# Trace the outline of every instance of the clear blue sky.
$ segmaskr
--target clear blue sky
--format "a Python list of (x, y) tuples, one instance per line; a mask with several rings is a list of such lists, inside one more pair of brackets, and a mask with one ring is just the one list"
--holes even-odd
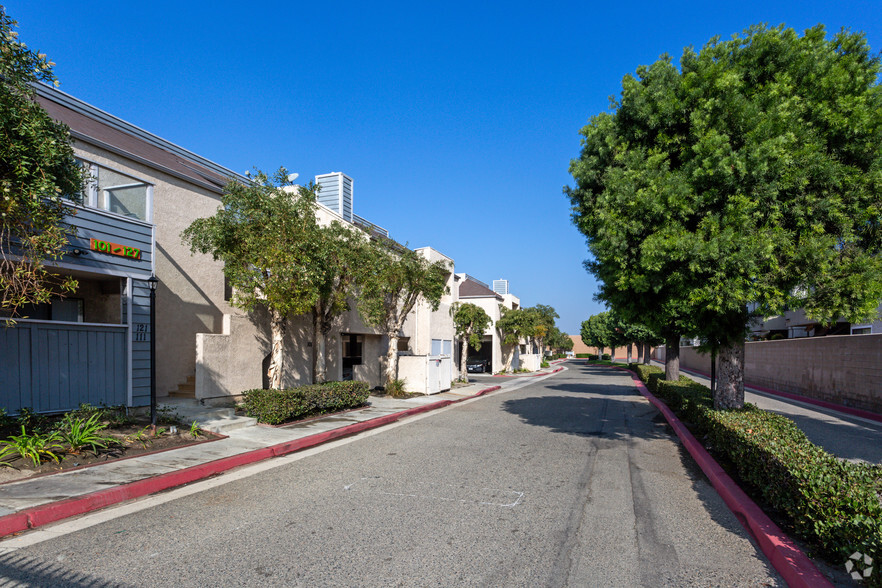
[(587, 255), (583, 239), (571, 223), (562, 187), (572, 182), (567, 165), (579, 152), (579, 130), (591, 116), (608, 108), (608, 97), (619, 93), (623, 75), (667, 52), (678, 57), (686, 45), (700, 47), (714, 35), (727, 37), (755, 23), (785, 24), (800, 31), (821, 22), (833, 33), (843, 27), (865, 32), (875, 53), (882, 49), (882, 1), (772, 1), (460, 2), (188, 2), (78, 2), (47, 0), (11, 0), (4, 3), (28, 46), (47, 53), (66, 92), (240, 173), (254, 167), (271, 171), (282, 165), (308, 179), (319, 173), (343, 171), (355, 179), (355, 213), (390, 230), (393, 237), (414, 247), (430, 245), (455, 259), (457, 269), (487, 282), (505, 277), (524, 305), (547, 304), (558, 309), (561, 329), (577, 335), (581, 321), (603, 309), (593, 299), (596, 284), (580, 265)]

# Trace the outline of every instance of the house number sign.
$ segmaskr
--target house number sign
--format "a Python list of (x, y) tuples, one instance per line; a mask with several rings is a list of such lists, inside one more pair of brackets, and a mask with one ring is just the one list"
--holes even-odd
[(109, 242), (92, 238), (90, 241), (90, 249), (99, 252), (140, 260), (141, 256), (141, 250), (137, 248)]

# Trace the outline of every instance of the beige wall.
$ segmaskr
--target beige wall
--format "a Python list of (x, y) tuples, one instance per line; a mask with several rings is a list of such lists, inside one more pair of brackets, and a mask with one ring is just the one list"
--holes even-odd
[(142, 164), (78, 140), (74, 145), (76, 154), (84, 159), (133, 176), (153, 184), (153, 220), (155, 227), (155, 266), (158, 279), (156, 319), (157, 338), (156, 349), (157, 395), (164, 396), (195, 374), (196, 348), (196, 333), (221, 333), (223, 314), (231, 312), (231, 308), (223, 300), (223, 286), (222, 263), (213, 261), (209, 255), (191, 256), (189, 250), (181, 241), (180, 234), (195, 218), (212, 216), (220, 204), (220, 195)]
[[(745, 352), (745, 381), (747, 385), (755, 385), (872, 411), (882, 414), (882, 334), (868, 334), (804, 338), (746, 343)], [(710, 372), (710, 357), (698, 353), (692, 347), (680, 347), (681, 367), (706, 372)]]

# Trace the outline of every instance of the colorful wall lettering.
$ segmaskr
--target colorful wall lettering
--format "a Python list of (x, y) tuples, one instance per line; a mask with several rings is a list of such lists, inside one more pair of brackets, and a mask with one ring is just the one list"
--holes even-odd
[(91, 250), (109, 254), (121, 256), (139, 260), (141, 257), (141, 250), (138, 248), (122, 245), (92, 238), (90, 241), (90, 246)]

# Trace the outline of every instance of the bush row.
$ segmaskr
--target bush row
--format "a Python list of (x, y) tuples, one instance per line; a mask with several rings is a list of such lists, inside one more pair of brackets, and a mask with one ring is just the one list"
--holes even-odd
[[(794, 534), (803, 539), (834, 565), (843, 565), (854, 552), (859, 552), (882, 564), (882, 466), (847, 462), (832, 455), (810, 441), (794, 422), (780, 415), (762, 410), (749, 403), (741, 410), (714, 410), (710, 389), (683, 376), (678, 382), (665, 381), (663, 369), (653, 366), (630, 364), (632, 368), (652, 392), (663, 399), (688, 425), (697, 438), (703, 438), (708, 449), (732, 468), (747, 490), (781, 515)], [(867, 585), (882, 587), (882, 567), (877, 562)]]
[(275, 424), (312, 415), (342, 410), (363, 405), (366, 401), (370, 392), (369, 386), (366, 382), (354, 381), (342, 381), (302, 386), (289, 389), (256, 389), (243, 392), (243, 405), (247, 415), (258, 419), (260, 423)]

